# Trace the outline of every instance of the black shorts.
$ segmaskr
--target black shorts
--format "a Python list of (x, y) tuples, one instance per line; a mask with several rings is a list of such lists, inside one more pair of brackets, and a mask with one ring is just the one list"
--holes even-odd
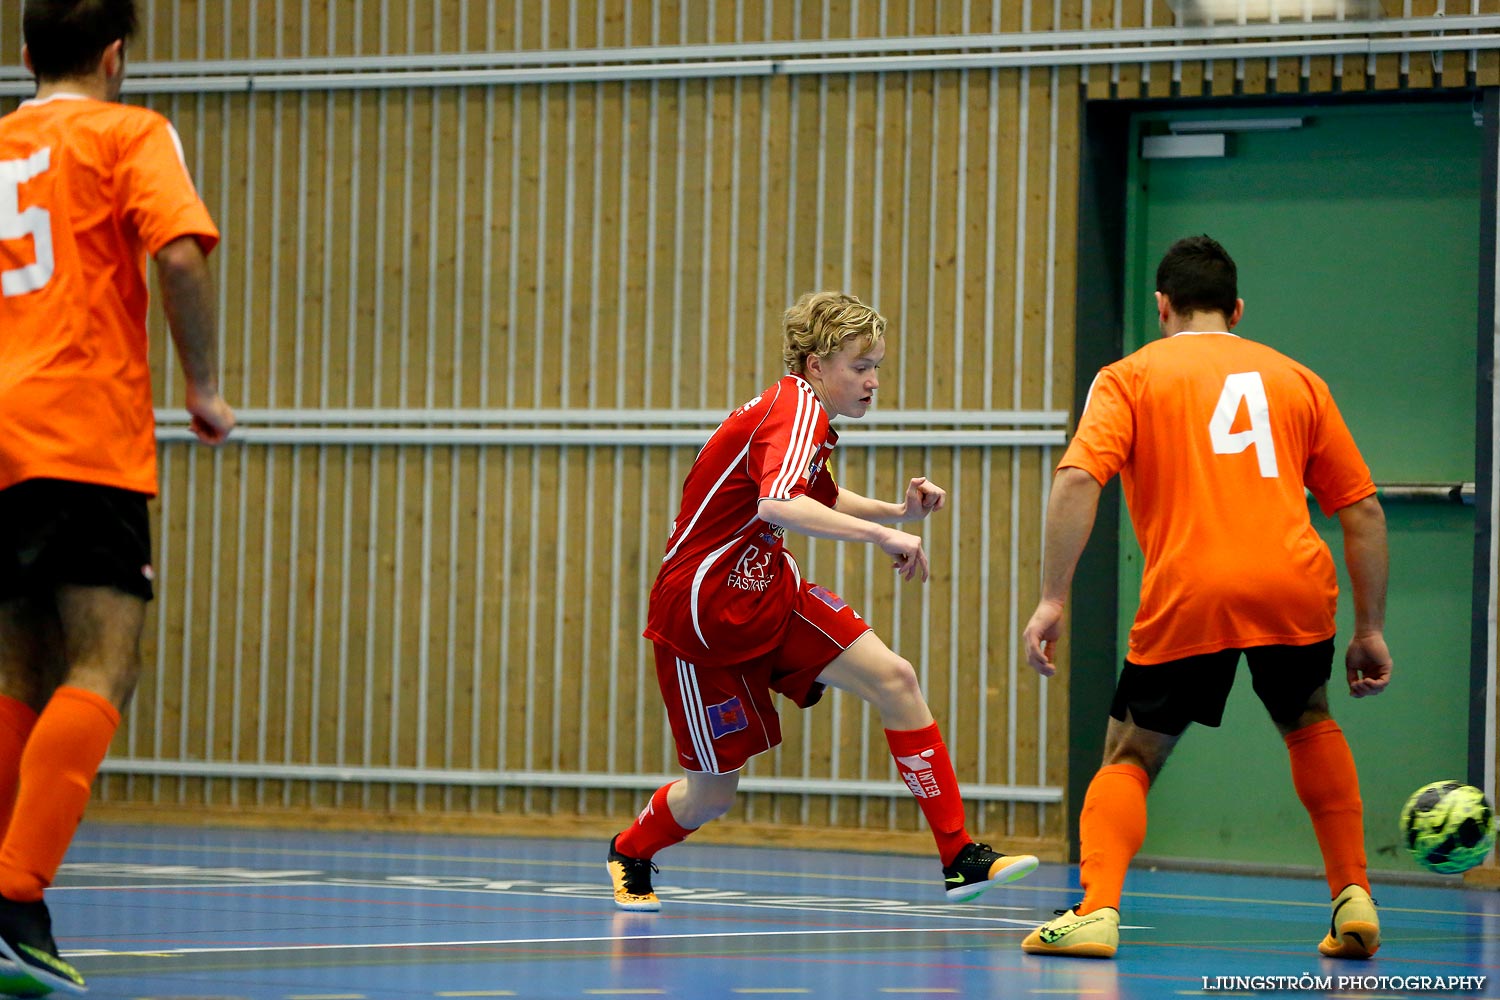
[(59, 585), (110, 586), (148, 601), (154, 597), (149, 520), (146, 494), (103, 485), (48, 479), (27, 480), (0, 491), (0, 601), (35, 595), (49, 595)]
[(1272, 645), (1219, 651), (1157, 664), (1142, 665), (1126, 660), (1115, 691), (1109, 715), (1125, 722), (1127, 708), (1133, 722), (1142, 728), (1169, 735), (1180, 735), (1191, 722), (1218, 728), (1232, 686), (1241, 652), (1248, 658), (1253, 688), (1274, 721), (1284, 726), (1294, 723), (1306, 709), (1311, 694), (1330, 680), (1335, 641), (1330, 639), (1304, 646)]

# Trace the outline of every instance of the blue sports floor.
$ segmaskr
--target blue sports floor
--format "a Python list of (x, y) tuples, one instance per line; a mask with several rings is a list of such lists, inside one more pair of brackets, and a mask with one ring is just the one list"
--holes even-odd
[[(1134, 871), (1127, 883), (1121, 953), (1114, 962), (1024, 956), (1017, 945), (1029, 928), (1075, 900), (1076, 867), (1047, 864), (1025, 880), (965, 906), (943, 903), (936, 861), (928, 858), (684, 844), (659, 855), (660, 914), (626, 914), (614, 910), (604, 863), (606, 842), (404, 835), (212, 830), (84, 824), (49, 897), (60, 948), (89, 979), (91, 996), (113, 1000), (410, 1000), (491, 997), (574, 1000), (592, 997), (745, 998), (1057, 997), (1122, 998), (1271, 995), (1248, 980), (1224, 990), (1216, 977), (1331, 977), (1334, 989), (1301, 994), (1375, 999), (1418, 994), (1421, 977), (1486, 977), (1483, 989), (1427, 990), (1422, 996), (1500, 996), (1500, 893), (1453, 888), (1376, 885), (1385, 938), (1381, 953), (1369, 964), (1321, 959), (1315, 949), (1329, 918), (1323, 881), (1160, 871)], [(1355, 987), (1337, 985), (1339, 976), (1387, 977)]]

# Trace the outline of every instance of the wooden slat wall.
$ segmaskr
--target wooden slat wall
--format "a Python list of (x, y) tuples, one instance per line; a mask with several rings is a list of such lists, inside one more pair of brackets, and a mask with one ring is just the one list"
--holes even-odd
[[(883, 405), (913, 408), (1070, 408), (1080, 115), (1085, 99), (1346, 92), (1497, 84), (1500, 61), (1486, 54), (1133, 65), (561, 85), (152, 97), (179, 126), (193, 173), (226, 237), (215, 258), (224, 323), (225, 391), (238, 407), (732, 407), (780, 374), (777, 316), (801, 290), (830, 285), (858, 292), (892, 320)], [(148, 629), (148, 673), (114, 750), (124, 757), (367, 766), (627, 772), (670, 770), (672, 759), (641, 628), (645, 595), (692, 448), (231, 447), (219, 452), (164, 445), (157, 542), (161, 596)], [(1065, 785), (1067, 669), (1043, 688), (1018, 655), (1018, 632), (1035, 599), (1049, 448), (845, 449), (836, 474), (858, 492), (893, 497), (907, 474), (927, 474), (952, 488), (953, 509), (924, 529), (937, 574), (927, 588), (898, 587), (869, 549), (797, 542), (805, 573), (846, 595), (920, 670), (965, 782)], [(144, 28), (132, 58), (155, 60), (442, 52), (1172, 25), (1163, 0), (1032, 2), (854, 0), (503, 2), (142, 0)], [(511, 813), (625, 818), (639, 805), (639, 793), (114, 775), (100, 781), (102, 801), (198, 807), (310, 807), (436, 815)], [(886, 779), (892, 773), (877, 719), (850, 698), (786, 720), (786, 744), (747, 773)], [(746, 796), (738, 815), (752, 821), (918, 831), (921, 819), (908, 801), (762, 794)], [(1059, 844), (1066, 825), (1058, 807), (997, 803), (970, 810), (974, 829)], [(178, 405), (182, 389), (159, 317), (152, 342), (161, 406)], [(1435, 13), (1437, 1), (1386, 4), (1389, 16)], [(0, 51), (16, 50), (15, 23), (0, 20)]]

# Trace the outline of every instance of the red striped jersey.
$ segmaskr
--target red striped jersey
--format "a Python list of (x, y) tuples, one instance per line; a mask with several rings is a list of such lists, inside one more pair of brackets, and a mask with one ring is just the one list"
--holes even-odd
[(783, 529), (758, 517), (758, 501), (807, 495), (832, 508), (839, 492), (825, 464), (838, 439), (809, 382), (790, 373), (730, 414), (700, 450), (684, 482), (680, 509), (670, 528), (666, 552), (650, 595), (645, 636), (697, 664), (728, 664), (750, 660), (777, 647), (789, 622), (801, 576), (792, 556), (783, 549)]

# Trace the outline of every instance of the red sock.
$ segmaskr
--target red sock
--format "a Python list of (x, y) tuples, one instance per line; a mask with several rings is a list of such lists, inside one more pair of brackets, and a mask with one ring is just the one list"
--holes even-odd
[(28, 704), (0, 694), (0, 839), (8, 828), (14, 805), (19, 778), (21, 757), (28, 739), (36, 723), (38, 715)]
[(901, 776), (916, 799), (932, 831), (943, 864), (947, 867), (971, 840), (965, 829), (965, 811), (952, 763), (936, 722), (922, 729), (905, 731), (885, 730), (885, 735)]
[(13, 821), (0, 846), (0, 895), (17, 902), (39, 901), (56, 874), (87, 805), (94, 776), (107, 751), (121, 717), (109, 700), (82, 688), (59, 686), (39, 717), (21, 757)]
[(1119, 909), (1125, 876), (1130, 862), (1144, 841), (1147, 823), (1146, 797), (1150, 783), (1146, 771), (1133, 763), (1103, 766), (1092, 780), (1086, 794), (1080, 818), (1080, 881), (1085, 893), (1083, 902), (1078, 905), (1077, 913), (1084, 914), (1103, 907)]
[(1294, 786), (1311, 819), (1324, 862), (1331, 898), (1351, 883), (1369, 890), (1363, 832), (1362, 803), (1355, 764), (1346, 739), (1337, 723), (1330, 719), (1300, 729), (1286, 736)]
[(616, 838), (616, 851), (628, 857), (649, 859), (659, 851), (682, 841), (693, 831), (678, 825), (667, 804), (667, 795), (674, 782), (659, 788), (631, 826)]

